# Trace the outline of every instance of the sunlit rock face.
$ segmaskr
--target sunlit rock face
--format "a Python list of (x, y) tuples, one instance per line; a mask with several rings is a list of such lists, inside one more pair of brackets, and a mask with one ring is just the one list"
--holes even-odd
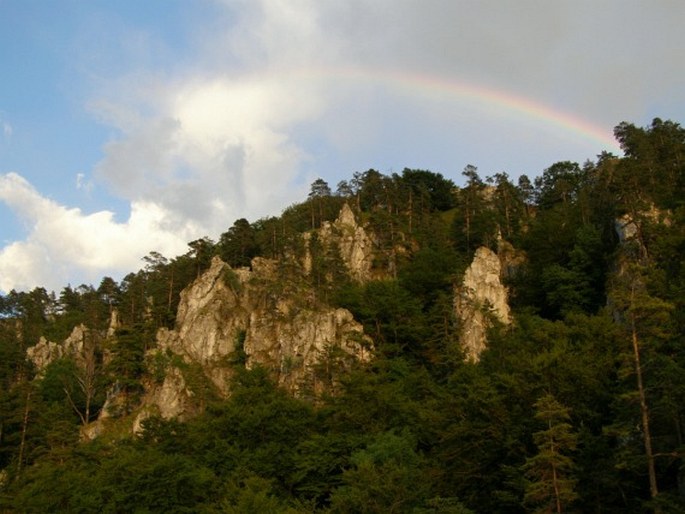
[(64, 349), (62, 345), (48, 340), (44, 337), (41, 337), (37, 344), (31, 347), (27, 348), (26, 352), (28, 360), (33, 363), (39, 375), (42, 373), (49, 364), (61, 358), (64, 354)]
[(91, 338), (98, 337), (94, 330), (87, 328), (84, 324), (80, 324), (73, 328), (72, 332), (65, 340), (60, 343), (56, 343), (48, 340), (44, 337), (41, 337), (38, 343), (26, 350), (27, 357), (34, 365), (40, 376), (48, 365), (57, 360), (64, 357), (73, 358), (77, 365), (82, 366), (87, 356), (85, 355), (87, 338)]
[(266, 368), (282, 387), (294, 394), (316, 394), (332, 386), (337, 374), (356, 361), (366, 361), (371, 357), (372, 341), (364, 335), (362, 327), (347, 310), (333, 308), (316, 302), (312, 291), (305, 285), (282, 273), (276, 261), (260, 258), (253, 259), (252, 269), (234, 269), (215, 256), (209, 269), (182, 293), (174, 330), (160, 330), (157, 337), (157, 347), (148, 357), (149, 362), (167, 362), (164, 376), (150, 385), (144, 399), (143, 417), (154, 411), (165, 417), (182, 417), (189, 414), (190, 404), (196, 405), (200, 399), (197, 389), (198, 380), (204, 380), (219, 395), (230, 395), (230, 379), (237, 366)]
[(363, 227), (357, 224), (356, 220), (352, 211), (348, 205), (344, 204), (337, 219), (332, 225), (339, 235), (338, 242), (341, 256), (346, 265), (351, 276), (358, 281), (365, 281), (370, 278), (373, 258), (373, 244), (372, 240)]
[[(119, 325), (117, 309), (113, 309), (110, 314), (109, 326), (106, 332), (97, 331), (82, 324), (75, 326), (69, 336), (63, 341), (59, 343), (50, 341), (43, 337), (32, 347), (27, 348), (26, 353), (28, 360), (32, 362), (40, 377), (48, 365), (57, 360), (65, 357), (74, 359), (77, 365), (83, 367), (86, 360), (92, 358), (92, 353), (97, 343), (113, 337)], [(102, 357), (106, 360), (106, 354)]]
[(142, 429), (142, 422), (152, 414), (156, 414), (166, 419), (174, 418), (185, 419), (198, 412), (199, 407), (195, 400), (196, 394), (188, 385), (181, 370), (173, 366), (168, 366), (162, 381), (146, 387), (146, 392), (143, 402), (143, 407), (135, 418), (133, 425), (133, 432), (139, 433)]
[(487, 330), (493, 326), (493, 319), (508, 325), (511, 321), (510, 308), (508, 304), (508, 292), (501, 280), (501, 264), (498, 255), (486, 247), (479, 247), (472, 262), (465, 272), (461, 285), (456, 288), (455, 295), (455, 313), (461, 327), (460, 342), (465, 354), (466, 359), (475, 362), (479, 360), (481, 352), (487, 347)]
[(311, 272), (312, 260), (310, 247), (312, 237), (315, 233), (322, 244), (328, 248), (335, 247), (349, 276), (357, 282), (364, 282), (372, 278), (372, 265), (374, 258), (374, 247), (373, 240), (364, 227), (357, 223), (355, 216), (348, 204), (344, 204), (335, 222), (324, 222), (320, 229), (304, 234), (305, 246), (305, 253), (302, 263), (303, 268), (306, 273)]

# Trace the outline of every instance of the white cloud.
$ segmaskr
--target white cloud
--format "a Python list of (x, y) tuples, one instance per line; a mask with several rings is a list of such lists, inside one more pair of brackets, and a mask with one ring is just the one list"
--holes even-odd
[[(320, 114), (323, 95), (316, 85), (288, 79), (273, 71), (281, 57), (299, 60), (311, 41), (305, 32), (317, 26), (285, 3), (269, 5), (268, 1), (263, 10), (246, 6), (244, 23), (235, 29), (246, 37), (224, 42), (218, 33), (214, 39), (222, 52), (241, 54), (252, 66), (247, 75), (220, 68), (190, 70), (169, 80), (155, 75), (118, 77), (87, 103), (92, 114), (118, 131), (118, 135), (104, 145), (104, 157), (93, 169), (93, 179), (104, 183), (118, 196), (131, 204), (130, 219), (119, 224), (109, 210), (89, 214), (63, 206), (41, 195), (21, 176), (11, 173), (0, 177), (0, 198), (23, 221), (28, 231), (27, 237), (0, 250), (0, 289), (25, 288), (42, 285), (57, 289), (74, 280), (97, 281), (105, 274), (117, 275), (140, 268), (140, 258), (152, 249), (172, 257), (186, 250), (186, 242), (205, 235), (216, 237), (240, 217), (255, 218), (280, 212), (285, 206), (302, 197), (301, 165), (308, 159), (307, 153), (288, 135), (298, 124), (315, 120)], [(76, 185), (83, 190), (93, 186), (84, 174), (78, 174)], [(260, 48), (268, 54), (267, 59), (258, 63), (253, 51)], [(299, 35), (300, 39), (289, 41), (289, 28)]]
[[(303, 67), (314, 55), (327, 55), (327, 41), (311, 14), (316, 12), (308, 2), (253, 2), (244, 5), (241, 20), (227, 38), (223, 33), (207, 34), (205, 40), (213, 41), (215, 46), (205, 48), (207, 55), (219, 53), (235, 58), (219, 66), (213, 59), (209, 70), (200, 66), (169, 81), (147, 77), (144, 82), (122, 79), (115, 94), (92, 101), (89, 106), (96, 115), (118, 129), (120, 136), (105, 145), (105, 156), (96, 167), (95, 176), (127, 200), (154, 200), (170, 213), (169, 223), (176, 226), (194, 225), (213, 237), (225, 230), (240, 216), (252, 219), (278, 213), (288, 204), (300, 199), (309, 177), (302, 175), (303, 166), (310, 160), (309, 152), (291, 135), (299, 126), (319, 121), (325, 108), (327, 95), (322, 83), (293, 72), (292, 66)], [(244, 65), (239, 73), (232, 70), (236, 59)]]
[(317, 92), (296, 82), (279, 81), (274, 77), (243, 79), (219, 76), (209, 79), (195, 79), (167, 90), (168, 106), (153, 116), (119, 128), (123, 135), (105, 146), (105, 156), (96, 168), (96, 177), (104, 181), (121, 196), (131, 201), (155, 201), (169, 211), (178, 225), (195, 224), (213, 236), (229, 227), (236, 218), (275, 214), (283, 207), (296, 199), (299, 192), (292, 184), (298, 180), (299, 167), (307, 158), (307, 153), (290, 138), (289, 131), (298, 123), (318, 117)]
[(25, 240), (13, 243), (0, 250), (0, 290), (28, 289), (40, 284), (49, 289), (58, 290), (76, 279), (83, 282), (97, 282), (102, 276), (110, 274), (117, 276), (140, 268), (141, 258), (151, 250), (156, 250), (166, 255), (177, 255), (185, 251), (187, 232), (176, 233), (165, 228), (165, 224), (168, 214), (158, 205), (148, 202), (133, 202), (129, 219), (123, 223), (116, 223), (112, 212), (107, 211), (85, 214), (78, 209), (68, 208), (40, 195), (24, 178), (14, 173), (0, 175), (0, 197), (21, 219), (29, 230)]

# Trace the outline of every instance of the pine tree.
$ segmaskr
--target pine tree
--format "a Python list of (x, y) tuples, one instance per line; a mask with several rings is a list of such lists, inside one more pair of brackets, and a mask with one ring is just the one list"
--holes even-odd
[(572, 474), (573, 462), (569, 453), (575, 449), (577, 437), (569, 422), (570, 418), (569, 409), (557, 401), (552, 394), (547, 393), (535, 402), (535, 418), (545, 424), (544, 429), (533, 434), (539, 453), (528, 459), (523, 467), (528, 481), (525, 488), (524, 503), (535, 508), (534, 512), (544, 513), (553, 512), (560, 513), (578, 497), (575, 491), (576, 481)]
[[(625, 352), (624, 357), (626, 361), (630, 361), (635, 380), (636, 391), (640, 414), (640, 426), (642, 435), (651, 499), (655, 500), (659, 494), (654, 445), (652, 417), (650, 410), (651, 399), (648, 394), (653, 379), (646, 371), (651, 367), (647, 365), (659, 357), (661, 347), (674, 336), (671, 334), (673, 305), (651, 294), (649, 288), (651, 267), (637, 263), (631, 263), (625, 267), (622, 274), (616, 279), (611, 296), (611, 300), (621, 321), (630, 344), (630, 351)], [(660, 507), (655, 505), (654, 512), (660, 512)], [(627, 398), (633, 398), (636, 394), (631, 394)]]

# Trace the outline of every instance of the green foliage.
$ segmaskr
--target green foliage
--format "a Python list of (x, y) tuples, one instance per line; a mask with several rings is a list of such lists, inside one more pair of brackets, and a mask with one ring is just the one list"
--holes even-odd
[(567, 161), (556, 163), (545, 170), (541, 176), (535, 180), (536, 194), (536, 204), (542, 209), (548, 209), (558, 204), (569, 204), (578, 199), (579, 193), (584, 181), (584, 174), (578, 163)]
[[(218, 494), (218, 484), (213, 474), (190, 459), (179, 455), (164, 455), (156, 450), (124, 445), (105, 453), (101, 450), (87, 449), (76, 454), (64, 464), (45, 461), (31, 469), (14, 488), (18, 490), (11, 504), (11, 508), (24, 512), (196, 512), (209, 499), (216, 501)], [(47, 486), (50, 494), (44, 494)]]
[(2, 319), (14, 320), (19, 323), (16, 326), (16, 333), (19, 343), (28, 346), (33, 346), (50, 326), (49, 322), (57, 307), (57, 303), (53, 293), (49, 294), (44, 288), (38, 287), (29, 292), (19, 292), (12, 290), (2, 298), (0, 315)]
[(331, 196), (331, 190), (327, 182), (321, 178), (317, 178), (311, 185), (311, 189), (309, 195), (310, 198), (323, 197)]
[(402, 287), (415, 297), (421, 299), (424, 305), (429, 306), (435, 302), (439, 293), (450, 290), (453, 286), (459, 267), (458, 256), (448, 247), (433, 248), (429, 247), (423, 247), (414, 254), (409, 262), (402, 269), (399, 274), (399, 281)]
[(209, 404), (206, 416), (189, 423), (189, 448), (218, 474), (237, 473), (242, 477), (254, 474), (274, 478), (278, 487), (288, 489), (292, 481), (291, 475), (297, 454), (297, 446), (310, 432), (312, 415), (308, 405), (290, 397), (271, 382), (263, 369), (237, 372), (230, 402)]
[(399, 435), (392, 432), (378, 434), (366, 447), (353, 453), (350, 459), (351, 467), (342, 474), (342, 485), (331, 496), (331, 512), (336, 513), (358, 512), (363, 513), (386, 513), (409, 512), (427, 496), (425, 476), (423, 466), (423, 458), (415, 450), (416, 442), (407, 431)]
[(474, 512), (463, 505), (463, 504), (458, 498), (452, 497), (447, 498), (437, 497), (426, 501), (425, 506), (414, 508), (412, 512), (415, 514), (473, 514)]
[[(407, 169), (389, 176), (371, 169), (340, 182), (334, 194), (323, 178), (314, 182), (306, 202), (292, 205), (279, 216), (256, 221), (236, 220), (216, 244), (207, 237), (190, 242), (187, 254), (169, 259), (154, 251), (144, 258), (144, 267), (118, 283), (108, 277), (98, 286), (65, 287), (57, 297), (41, 288), (0, 296), (0, 478), (0, 512), (394, 512), (439, 513), (560, 511), (597, 512), (682, 512), (685, 406), (685, 223), (684, 132), (677, 123), (656, 119), (645, 129), (623, 122), (615, 131), (626, 156), (600, 155), (594, 163), (555, 162), (532, 181), (523, 174), (515, 186), (504, 171), (482, 181), (475, 166), (465, 167), (463, 188), (436, 172)], [(153, 352), (156, 330), (173, 327), (181, 292), (207, 268), (215, 254), (233, 266), (249, 266), (253, 256), (276, 258), (279, 278), (267, 292), (270, 299), (295, 294), (303, 307), (322, 304), (348, 308), (373, 340), (374, 361), (353, 366), (331, 345), (311, 371), (317, 380), (332, 386), (326, 395), (291, 397), (275, 385), (266, 369), (245, 370), (244, 332), (236, 333), (236, 352), (224, 361), (233, 374), (231, 396), (221, 399), (203, 369), (169, 352)], [(169, 367), (178, 368), (201, 406), (195, 417), (184, 422), (148, 417), (140, 434), (114, 442), (78, 440), (87, 402), (80, 360), (61, 359), (47, 366), (41, 381), (25, 359), (26, 349), (45, 336), (59, 343), (81, 322), (93, 330), (93, 353), (100, 375), (88, 408), (96, 413), (108, 389), (119, 393), (122, 416), (136, 411), (143, 381), (161, 383)], [(454, 289), (478, 246), (500, 247), (499, 235), (525, 256), (504, 263), (516, 321), (506, 330), (493, 331), (478, 364), (464, 362), (454, 318)], [(376, 279), (359, 284), (348, 277), (339, 251), (311, 230), (335, 219), (346, 201), (374, 241)], [(633, 221), (634, 238), (627, 243), (618, 241), (614, 220), (624, 214)], [(121, 324), (114, 338), (105, 341), (105, 330), (115, 308)], [(223, 281), (238, 292), (238, 277), (227, 271)], [(305, 274), (300, 264), (308, 251), (312, 270)]]
[(217, 482), (212, 472), (206, 468), (200, 466), (191, 459), (180, 455), (165, 455), (153, 449), (146, 450), (139, 447), (129, 449), (124, 447), (117, 451), (116, 457), (103, 462), (102, 474), (110, 483), (109, 488), (106, 484), (102, 489), (103, 496), (107, 497), (103, 506), (103, 511), (120, 512), (128, 511), (171, 512), (195, 512), (200, 504), (216, 495)]
[(221, 235), (218, 245), (219, 255), (223, 261), (234, 267), (249, 266), (252, 258), (257, 255), (259, 248), (256, 241), (255, 230), (244, 217), (235, 221), (232, 227), (225, 233)]
[(575, 490), (577, 480), (572, 476), (573, 462), (569, 454), (576, 448), (577, 436), (571, 429), (569, 410), (561, 404), (548, 392), (535, 402), (535, 417), (545, 428), (534, 433), (533, 438), (538, 450), (535, 455), (527, 459), (523, 468), (528, 479), (525, 488), (524, 503), (533, 507), (535, 512), (563, 512), (577, 497)]
[(273, 493), (273, 490), (269, 480), (253, 475), (245, 478), (237, 482), (233, 481), (229, 482), (224, 493), (224, 498), (221, 502), (218, 511), (227, 514), (245, 514), (262, 513), (285, 514), (296, 514), (299, 512), (309, 512), (306, 510), (300, 510), (290, 506), (283, 500)]
[(130, 328), (123, 327), (117, 331), (115, 339), (110, 342), (110, 348), (111, 356), (105, 370), (109, 377), (110, 383), (114, 384), (117, 390), (123, 393), (125, 400), (124, 405), (125, 411), (133, 407), (138, 396), (142, 391), (142, 385), (140, 379), (144, 371), (144, 359), (148, 338), (152, 338), (144, 325)]
[(377, 349), (389, 355), (399, 355), (406, 351), (410, 353), (420, 352), (420, 344), (423, 328), (422, 306), (419, 299), (415, 297), (395, 280), (370, 281), (364, 286), (351, 286), (341, 293), (338, 297), (343, 306), (351, 310), (355, 317), (365, 325), (366, 333), (371, 335), (376, 343)]
[(581, 206), (570, 200), (566, 202), (561, 201), (539, 212), (529, 224), (528, 230), (520, 242), (527, 253), (528, 260), (522, 272), (513, 281), (517, 301), (538, 308), (541, 314), (550, 318), (558, 318), (573, 311), (595, 313), (606, 301), (605, 286), (609, 269), (610, 256), (614, 250), (616, 241), (602, 232), (601, 225), (583, 222)]
[(245, 364), (247, 357), (245, 351), (244, 346), (246, 335), (246, 330), (240, 330), (236, 335), (234, 347), (235, 347), (234, 354), (230, 357), (232, 357), (232, 362), (240, 366)]
[(61, 358), (50, 363), (44, 371), (44, 377), (39, 383), (39, 389), (42, 397), (47, 403), (66, 401), (66, 393), (76, 396), (75, 401), (80, 404), (83, 400), (83, 394), (79, 390), (77, 382), (78, 367), (72, 358)]
[(450, 180), (446, 179), (439, 173), (435, 173), (424, 170), (414, 170), (405, 168), (402, 173), (401, 177), (392, 177), (400, 183), (400, 187), (408, 189), (411, 194), (412, 202), (416, 202), (419, 212), (436, 210), (441, 211), (445, 211), (451, 209), (455, 203), (454, 193), (455, 187), (454, 183)]
[(594, 313), (605, 303), (605, 289), (604, 284), (608, 267), (607, 259), (599, 231), (593, 225), (583, 225), (576, 231), (573, 246), (568, 255), (568, 261), (564, 264), (551, 264), (543, 269), (541, 277), (542, 286), (545, 291), (548, 308), (562, 315), (575, 311)]
[(456, 250), (471, 255), (480, 246), (492, 247), (496, 244), (497, 217), (491, 204), (487, 199), (488, 193), (487, 187), (478, 174), (476, 166), (468, 165), (462, 173), (467, 180), (466, 186), (458, 191), (456, 203), (457, 211), (453, 221), (453, 243)]
[(235, 294), (239, 294), (241, 290), (241, 285), (240, 280), (236, 272), (231, 269), (226, 268), (223, 273), (222, 278), (225, 284), (229, 286), (229, 287)]
[(685, 130), (677, 123), (655, 118), (649, 127), (639, 128), (625, 121), (616, 127), (614, 133), (626, 156), (619, 164), (616, 184), (617, 192), (628, 212), (636, 212), (645, 207), (649, 207), (649, 202), (653, 202), (657, 207), (672, 209), (682, 205), (683, 197), (681, 193), (685, 185)]

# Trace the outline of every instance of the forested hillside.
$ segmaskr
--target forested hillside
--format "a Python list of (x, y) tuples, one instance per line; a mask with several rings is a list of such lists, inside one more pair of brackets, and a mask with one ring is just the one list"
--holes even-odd
[[(538, 175), (512, 181), (505, 172), (482, 178), (475, 166), (466, 166), (462, 188), (436, 172), (408, 169), (390, 176), (370, 169), (332, 187), (320, 178), (312, 184), (309, 197), (273, 218), (234, 221), (217, 241), (205, 238), (190, 242), (187, 254), (169, 258), (154, 251), (144, 258), (144, 267), (118, 282), (107, 277), (98, 285), (67, 286), (56, 295), (41, 288), (0, 296), (0, 512), (328, 512), (335, 513), (684, 512), (685, 500), (685, 131), (678, 123), (656, 119), (647, 128), (621, 122), (614, 130), (625, 156), (603, 154), (584, 163), (556, 162)], [(344, 370), (314, 369), (328, 387), (281, 387), (270, 368), (246, 364), (245, 333), (224, 363), (231, 370), (230, 395), (221, 394), (203, 374), (158, 344), (160, 332), (178, 330), (177, 308), (185, 301), (181, 293), (209, 270), (215, 256), (243, 274), (224, 272), (221, 279), (245, 305), (237, 290), (268, 288), (270, 297), (299, 296), (306, 309), (347, 309), (370, 339), (373, 357), (345, 363)], [(460, 343), (463, 325), (455, 311), (455, 294), (479, 247), (498, 254), (511, 310), (511, 324), (498, 321), (487, 303), (480, 308), (490, 318), (486, 349), (472, 360)], [(148, 415), (134, 433), (130, 426), (151, 386), (163, 381), (172, 364), (183, 371), (190, 396), (198, 400), (194, 414), (183, 418)], [(326, 239), (345, 204), (368, 235), (373, 257), (362, 274), (351, 274)], [(278, 280), (259, 283), (254, 258), (270, 263)], [(57, 350), (80, 327), (77, 353)], [(43, 347), (45, 367), (27, 358)]]

